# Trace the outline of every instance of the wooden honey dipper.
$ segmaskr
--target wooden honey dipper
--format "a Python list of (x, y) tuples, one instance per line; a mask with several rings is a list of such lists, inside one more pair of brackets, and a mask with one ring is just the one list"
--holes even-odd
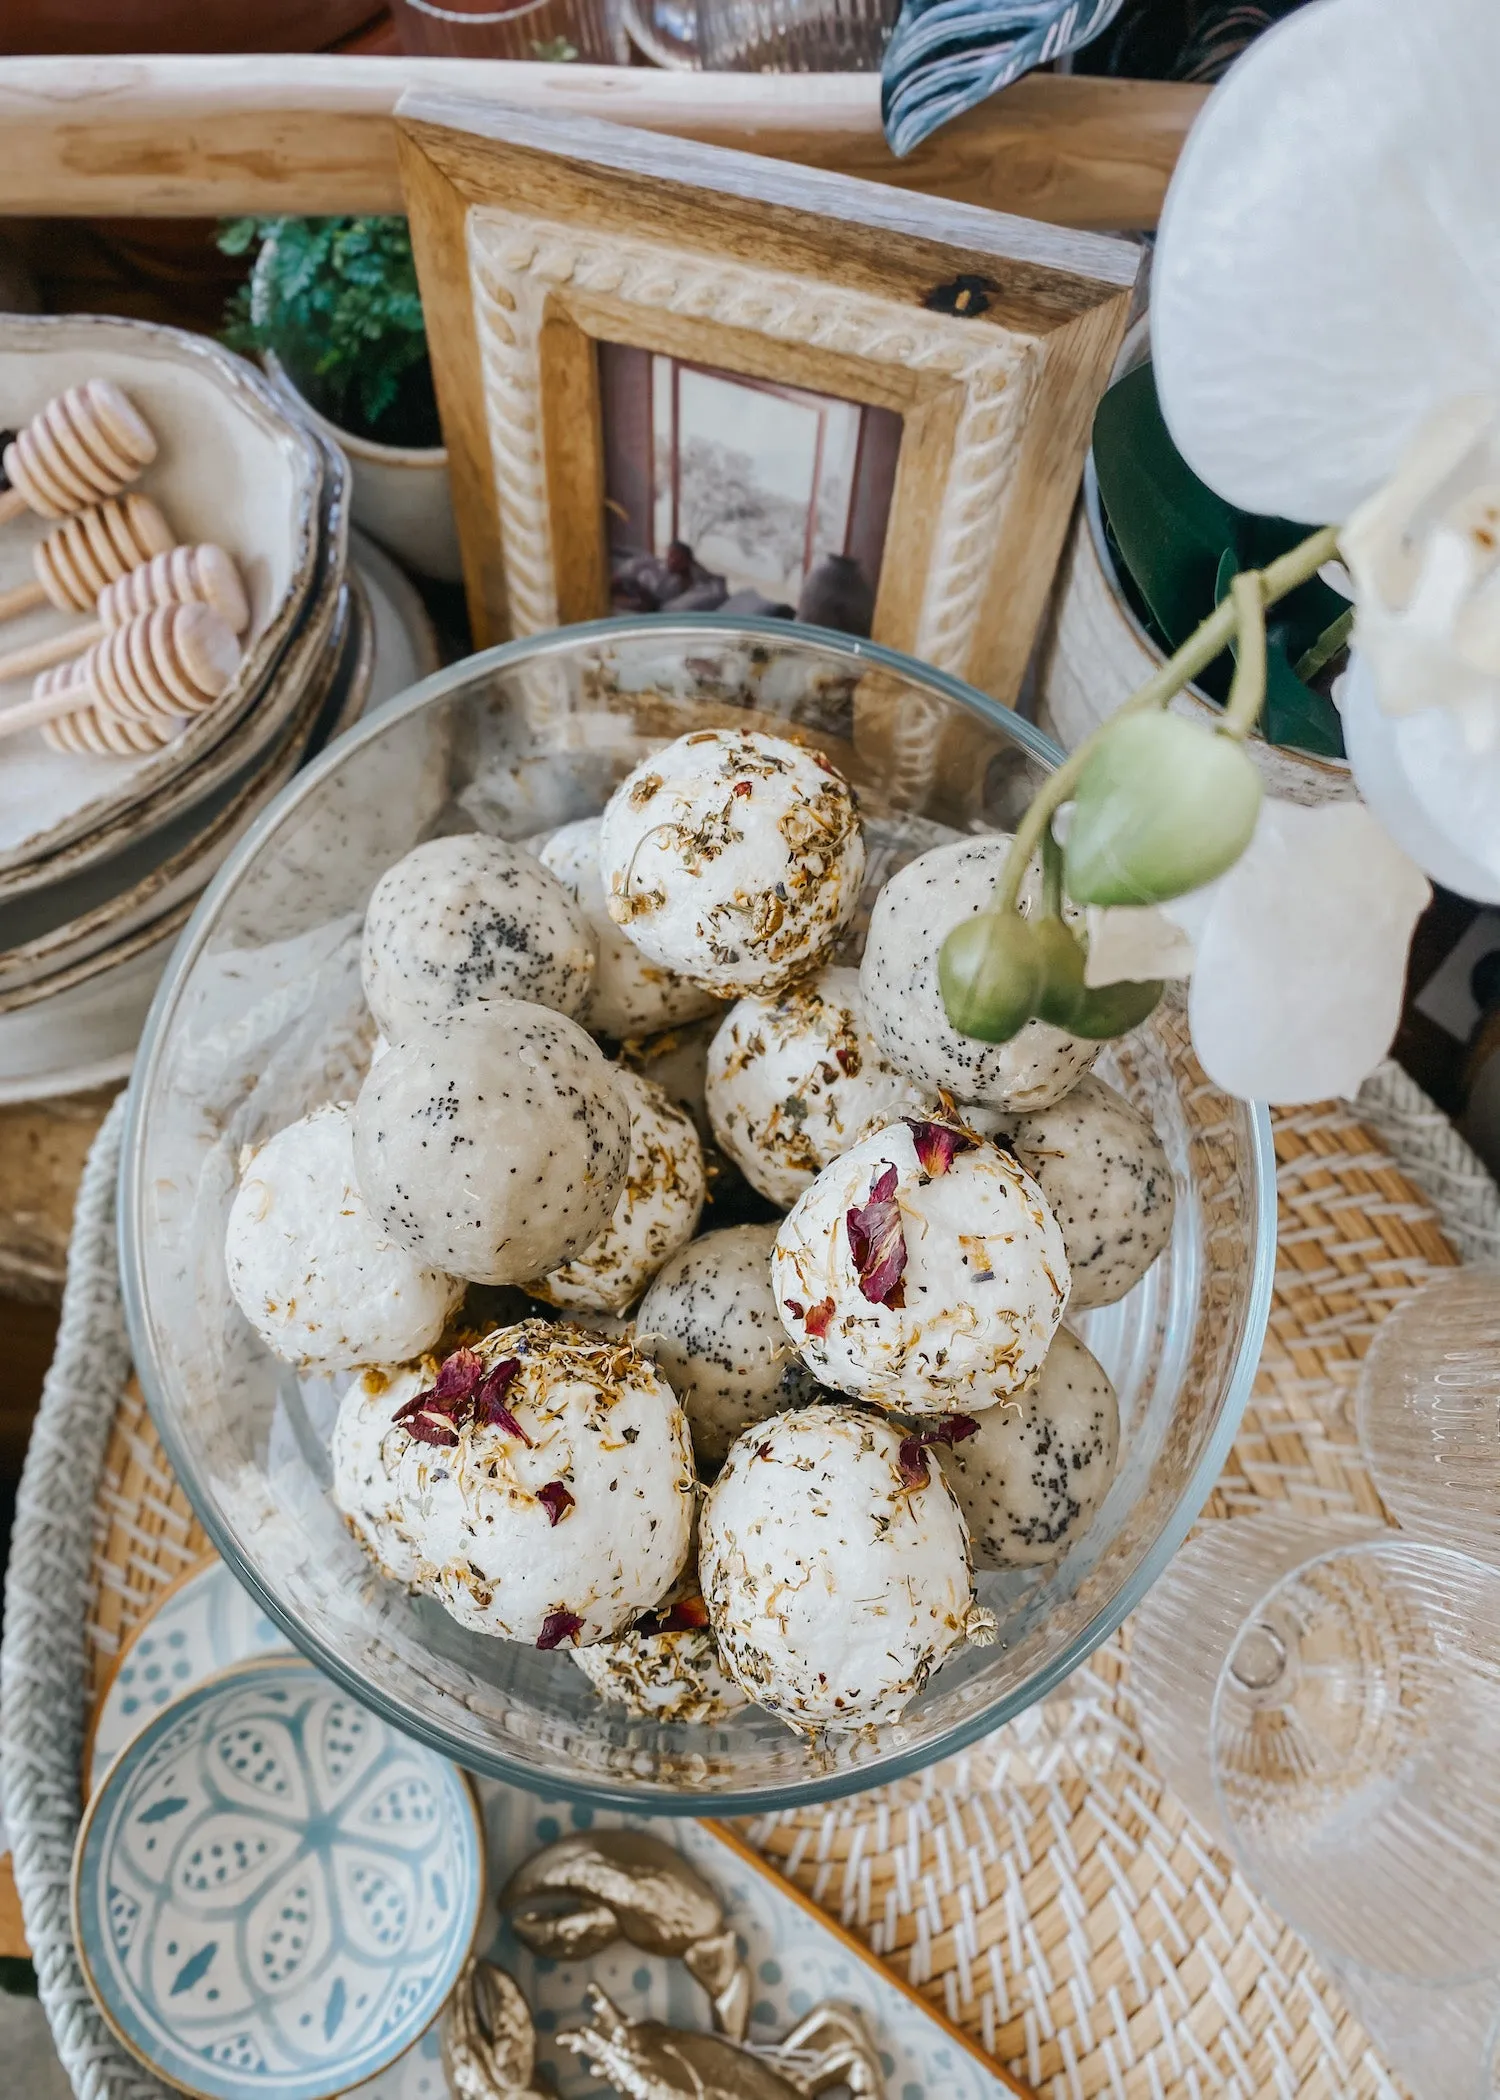
[(76, 656), (114, 629), (155, 607), (196, 601), (210, 606), (238, 636), (249, 626), (250, 608), (239, 574), (231, 557), (218, 545), (202, 543), (195, 546), (178, 546), (157, 555), (106, 585), (96, 598), (96, 620), (0, 656), (0, 684), (27, 676)]
[(95, 379), (68, 389), (48, 402), (5, 449), (0, 459), (9, 486), (0, 496), (0, 524), (8, 522), (29, 508), (46, 517), (59, 518), (100, 502), (132, 483), (157, 454), (156, 437), (122, 391), (107, 380)]
[(191, 602), (160, 605), (109, 631), (75, 662), (40, 674), (32, 698), (0, 715), (0, 738), (37, 726), (56, 749), (108, 752), (146, 751), (172, 741), (184, 720), (208, 709), (228, 688), (242, 659), (242, 646), (227, 622), (206, 604)]
[(34, 580), (0, 594), (0, 623), (48, 604), (60, 612), (87, 613), (93, 611), (100, 593), (113, 581), (175, 546), (176, 537), (159, 507), (144, 495), (132, 493), (80, 511), (58, 522), (33, 549)]

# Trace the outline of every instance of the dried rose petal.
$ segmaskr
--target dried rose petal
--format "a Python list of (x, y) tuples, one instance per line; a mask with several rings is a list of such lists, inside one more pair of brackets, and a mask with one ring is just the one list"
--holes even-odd
[(753, 793), (751, 781), (742, 781), (736, 783), (732, 790), (733, 796), (739, 798), (749, 798)]
[(408, 1434), (417, 1442), (445, 1448), (456, 1446), (459, 1440), (459, 1432), (449, 1416), (444, 1411), (421, 1409), (412, 1414), (408, 1408), (401, 1410), (399, 1417)]
[(927, 1443), (941, 1443), (950, 1447), (967, 1440), (978, 1433), (981, 1425), (972, 1417), (962, 1414), (956, 1414), (944, 1418), (930, 1430), (924, 1433), (923, 1441)]
[(896, 1192), (898, 1176), (896, 1167), (890, 1165), (872, 1184), (867, 1204), (847, 1211), (846, 1228), (862, 1294), (867, 1301), (898, 1308), (903, 1301), (898, 1293), (906, 1265), (907, 1251)]
[(804, 1324), (809, 1335), (815, 1338), (820, 1339), (826, 1336), (836, 1309), (834, 1300), (830, 1297), (821, 1301), (807, 1311)]
[(708, 1609), (701, 1595), (693, 1592), (667, 1607), (660, 1607), (639, 1615), (633, 1623), (633, 1631), (647, 1637), (663, 1634), (701, 1630), (709, 1625)]
[(804, 1317), (805, 1308), (800, 1301), (789, 1298), (785, 1302), (787, 1311), (795, 1318), (800, 1319)]
[(433, 1398), (442, 1401), (460, 1400), (469, 1396), (484, 1374), (483, 1360), (474, 1349), (462, 1347), (446, 1358), (440, 1366), (432, 1391)]
[(924, 1438), (919, 1435), (904, 1439), (899, 1447), (898, 1466), (903, 1484), (908, 1488), (916, 1488), (926, 1484), (930, 1478), (928, 1463), (924, 1448)]
[(520, 1359), (510, 1358), (496, 1364), (475, 1393), (473, 1402), (475, 1420), (482, 1425), (497, 1427), (531, 1447), (533, 1442), (523, 1425), (505, 1403), (504, 1396), (520, 1368)]
[(939, 1177), (947, 1172), (955, 1156), (962, 1152), (977, 1148), (978, 1140), (967, 1131), (934, 1121), (909, 1118), (902, 1119), (912, 1134), (914, 1148), (923, 1171), (931, 1177)]
[(582, 1618), (567, 1609), (552, 1611), (546, 1618), (535, 1644), (538, 1650), (549, 1651), (555, 1649), (566, 1640), (573, 1641), (584, 1626)]
[(575, 1507), (575, 1498), (560, 1479), (546, 1483), (537, 1491), (536, 1498), (546, 1510), (550, 1525), (554, 1527)]
[(856, 1076), (860, 1068), (860, 1060), (858, 1052), (838, 1044), (834, 1050), (835, 1059), (846, 1076)]

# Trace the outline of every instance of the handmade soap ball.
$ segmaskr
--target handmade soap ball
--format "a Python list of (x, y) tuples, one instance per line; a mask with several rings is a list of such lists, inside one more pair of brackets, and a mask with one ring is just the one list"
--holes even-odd
[(746, 1224), (709, 1233), (687, 1245), (665, 1265), (642, 1300), (635, 1325), (642, 1344), (654, 1356), (685, 1409), (699, 1466), (718, 1466), (741, 1430), (787, 1407), (805, 1404), (814, 1395), (814, 1383), (782, 1326), (769, 1276), (776, 1224)]
[(474, 1282), (521, 1283), (584, 1251), (609, 1224), (624, 1182), (629, 1155), (630, 1111), (613, 1069), (584, 1030), (565, 1016), (529, 1002), (498, 999), (440, 1025), (416, 1029), (373, 1064), (359, 1093), (354, 1119), (356, 1169), (368, 1202), (384, 1230), (423, 1259)]
[(433, 1384), (439, 1370), (438, 1358), (428, 1355), (411, 1364), (372, 1367), (357, 1377), (341, 1397), (330, 1446), (333, 1500), (353, 1535), (385, 1577), (408, 1588), (416, 1583), (420, 1557), (416, 1543), (408, 1530), (395, 1479), (396, 1466), (409, 1438), (393, 1422), (394, 1413)]
[(566, 887), (579, 906), (596, 950), (597, 962), (592, 985), (578, 1017), (588, 1029), (619, 1040), (654, 1034), (706, 1016), (718, 1010), (717, 999), (643, 953), (615, 924), (609, 914), (599, 864), (599, 816), (564, 824), (536, 849), (541, 863)]
[(828, 964), (821, 971), (774, 996), (742, 998), (722, 1021), (709, 1054), (706, 1101), (715, 1139), (756, 1190), (784, 1209), (792, 1205), (824, 1166), (847, 1149), (871, 1126), (904, 1111), (919, 1112), (923, 1096), (911, 1080), (885, 1059), (866, 1026), (856, 969)]
[(246, 1318), (273, 1351), (290, 1362), (332, 1370), (410, 1358), (436, 1341), (464, 1289), (455, 1276), (396, 1243), (362, 1196), (356, 1178), (349, 1104), (330, 1104), (275, 1134), (248, 1158), (227, 1220), (225, 1256), (229, 1287)]
[(615, 790), (603, 814), (598, 857), (611, 916), (644, 955), (721, 997), (775, 992), (824, 958), (858, 904), (865, 861), (863, 838), (851, 788), (819, 753), (759, 732), (711, 729), (685, 735), (638, 765)]
[(415, 1026), (448, 1021), (457, 1013), (505, 997), (521, 998), (576, 1016), (584, 1007), (593, 981), (596, 947), (583, 913), (568, 890), (527, 851), (479, 832), (430, 839), (415, 847), (380, 878), (367, 906), (361, 971), (366, 999), (381, 1031), (396, 1043)]
[(643, 1615), (621, 1635), (572, 1651), (572, 1659), (602, 1697), (638, 1718), (667, 1722), (711, 1724), (748, 1704), (745, 1693), (724, 1666), (694, 1572), (674, 1585), (660, 1605)]
[(409, 1400), (393, 1427), (395, 1484), (403, 1529), (417, 1549), (416, 1583), (472, 1630), (550, 1648), (593, 1641), (618, 1633), (662, 1598), (678, 1577), (688, 1553), (696, 1494), (686, 1419), (655, 1365), (632, 1347), (564, 1324), (531, 1319), (493, 1332), (475, 1347), (446, 1360), (427, 1399)]
[[(869, 1029), (887, 1057), (931, 1093), (943, 1089), (959, 1100), (1019, 1111), (1047, 1106), (1065, 1094), (1091, 1066), (1101, 1046), (1032, 1019), (1008, 1043), (986, 1043), (958, 1033), (946, 1016), (938, 976), (938, 956), (945, 935), (963, 919), (988, 909), (1011, 842), (1005, 834), (984, 834), (936, 846), (905, 865), (882, 888), (874, 905), (859, 977)], [(1034, 870), (1022, 892), (1023, 907), (1036, 900), (1037, 881)]]
[(661, 1087), (633, 1072), (615, 1068), (614, 1083), (630, 1114), (630, 1148), (626, 1176), (609, 1225), (582, 1253), (529, 1285), (534, 1295), (562, 1308), (591, 1312), (621, 1312), (635, 1301), (666, 1261), (693, 1237), (704, 1203), (706, 1184), (701, 1144), (690, 1116), (670, 1100)]
[(968, 1523), (975, 1566), (992, 1569), (1044, 1564), (1061, 1557), (1087, 1527), (1107, 1493), (1115, 1471), (1119, 1437), (1118, 1403), (1113, 1386), (1094, 1356), (1067, 1328), (1060, 1328), (1036, 1383), (1010, 1400), (975, 1417), (977, 1429), (941, 1453), (941, 1464)]
[(906, 1118), (872, 1133), (822, 1172), (778, 1229), (771, 1277), (785, 1329), (818, 1379), (839, 1391), (910, 1414), (976, 1413), (1023, 1387), (1041, 1367), (1068, 1298), (1069, 1271), (1062, 1235), (1036, 1183), (1008, 1153), (957, 1124)]
[(1038, 1183), (1060, 1227), (1072, 1277), (1071, 1307), (1076, 1310), (1115, 1303), (1133, 1288), (1171, 1240), (1175, 1202), (1173, 1174), (1163, 1145), (1149, 1121), (1117, 1090), (1090, 1073), (1052, 1107), (1010, 1120), (1010, 1141), (1018, 1158)]
[(706, 1500), (701, 1520), (700, 1575), (713, 1629), (727, 1665), (748, 1694), (796, 1728), (842, 1730), (897, 1720), (940, 1663), (968, 1642), (992, 1639), (995, 1619), (974, 1602), (967, 1535), (953, 1492), (921, 1446), (883, 1418), (847, 1404), (819, 1404), (756, 1426), (739, 1437)]

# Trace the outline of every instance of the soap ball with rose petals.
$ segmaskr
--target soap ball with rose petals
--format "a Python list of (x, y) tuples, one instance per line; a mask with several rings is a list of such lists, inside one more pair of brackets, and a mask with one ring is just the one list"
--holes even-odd
[(908, 1076), (887, 1062), (865, 1024), (857, 970), (829, 964), (818, 973), (773, 996), (742, 998), (722, 1021), (709, 1053), (707, 1107), (716, 1141), (759, 1193), (784, 1209), (792, 1205), (824, 1166), (855, 1142), (873, 1124), (885, 1122), (904, 1110), (919, 1111), (924, 1097)]
[(433, 1387), (440, 1368), (438, 1357), (426, 1354), (410, 1364), (370, 1367), (354, 1380), (341, 1397), (331, 1439), (332, 1499), (354, 1537), (384, 1577), (409, 1588), (416, 1584), (420, 1559), (418, 1542), (410, 1533), (396, 1483), (397, 1465), (410, 1440), (393, 1418), (409, 1401)]
[(1061, 1231), (1035, 1181), (1011, 1154), (957, 1123), (905, 1118), (872, 1133), (821, 1173), (778, 1229), (771, 1278), (785, 1329), (818, 1379), (830, 1387), (895, 1411), (919, 1415), (974, 1413), (1023, 1388), (1040, 1368), (1069, 1298), (1070, 1274)]
[[(983, 834), (934, 847), (897, 871), (876, 898), (859, 974), (869, 1029), (887, 1058), (931, 1094), (943, 1090), (959, 1100), (1019, 1111), (1046, 1106), (1062, 1097), (1092, 1065), (1101, 1047), (1038, 1020), (1027, 1021), (1009, 1041), (991, 1044), (960, 1033), (948, 1019), (939, 980), (939, 955), (945, 935), (962, 921), (990, 909), (995, 882), (1005, 866), (1010, 840), (1006, 834)], [(1038, 880), (1034, 869), (1022, 890), (1022, 912), (1037, 900)]]
[(683, 1248), (659, 1273), (639, 1306), (635, 1328), (642, 1346), (653, 1355), (685, 1409), (699, 1466), (711, 1468), (721, 1463), (740, 1431), (786, 1408), (808, 1403), (817, 1388), (783, 1328), (769, 1276), (777, 1224), (741, 1225), (710, 1232)]
[(1137, 1284), (1171, 1240), (1175, 1202), (1173, 1174), (1164, 1147), (1148, 1120), (1117, 1090), (1091, 1073), (1054, 1106), (1011, 1119), (1010, 1145), (1038, 1185), (1061, 1231), (1072, 1279), (1069, 1306), (1073, 1311), (1116, 1303)]
[(385, 872), (373, 891), (365, 915), (361, 973), (366, 999), (381, 1031), (395, 1043), (417, 1026), (446, 1022), (456, 1014), (498, 999), (520, 998), (576, 1016), (589, 996), (596, 964), (595, 940), (571, 892), (526, 850), (478, 832), (426, 840)]
[(464, 1290), (456, 1275), (426, 1262), (392, 1237), (362, 1195), (356, 1176), (349, 1104), (327, 1104), (275, 1134), (248, 1156), (226, 1226), (225, 1258), (229, 1288), (246, 1318), (275, 1354), (291, 1362), (330, 1370), (409, 1357), (436, 1341)]
[(527, 1319), (445, 1359), (432, 1385), (396, 1409), (385, 1461), (393, 1467), (402, 1530), (416, 1551), (415, 1581), (467, 1629), (548, 1648), (592, 1642), (621, 1632), (672, 1588), (687, 1559), (697, 1494), (686, 1420), (656, 1366), (633, 1347), (566, 1325)]
[(581, 909), (597, 951), (597, 963), (592, 985), (578, 1018), (589, 1030), (620, 1040), (655, 1034), (718, 1012), (720, 1001), (673, 971), (652, 960), (617, 927), (609, 914), (599, 864), (600, 816), (564, 824), (536, 847), (538, 860), (569, 890)]
[(572, 1659), (602, 1698), (638, 1718), (701, 1725), (716, 1723), (747, 1704), (747, 1696), (725, 1667), (694, 1572), (681, 1578), (658, 1606), (640, 1616), (621, 1635), (572, 1651)]
[(585, 1250), (609, 1224), (625, 1180), (630, 1140), (629, 1107), (609, 1063), (581, 1027), (561, 1014), (521, 1000), (505, 1000), (412, 1033), (371, 1067), (361, 1090), (354, 1115), (354, 1152), (360, 1187), (383, 1230), (427, 1261), (474, 1282), (522, 1283)]
[(693, 1237), (703, 1207), (706, 1185), (702, 1148), (691, 1117), (669, 1099), (661, 1087), (631, 1071), (616, 1068), (614, 1084), (630, 1110), (630, 1151), (625, 1181), (609, 1225), (583, 1252), (528, 1285), (532, 1294), (563, 1309), (620, 1313), (637, 1299), (664, 1263)]
[(993, 1639), (995, 1619), (975, 1603), (967, 1532), (953, 1492), (918, 1440), (868, 1410), (842, 1403), (816, 1405), (753, 1427), (738, 1439), (703, 1506), (699, 1571), (713, 1630), (729, 1669), (752, 1698), (799, 1730), (849, 1730), (897, 1720), (940, 1664), (968, 1643)]
[(1062, 1557), (1091, 1522), (1114, 1478), (1119, 1442), (1119, 1411), (1113, 1385), (1093, 1355), (1067, 1328), (1059, 1329), (1036, 1382), (1001, 1405), (947, 1426), (940, 1463), (966, 1517), (976, 1568), (997, 1569), (1045, 1564)]
[(864, 842), (851, 788), (820, 752), (759, 732), (718, 728), (686, 734), (638, 765), (615, 790), (604, 812), (599, 837), (599, 862), (611, 916), (642, 954), (719, 996), (774, 993), (823, 960), (858, 906), (865, 864)]

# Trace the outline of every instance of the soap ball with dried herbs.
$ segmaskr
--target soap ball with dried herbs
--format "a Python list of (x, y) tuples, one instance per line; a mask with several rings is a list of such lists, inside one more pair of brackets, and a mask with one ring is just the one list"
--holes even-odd
[(672, 1588), (687, 1559), (697, 1491), (685, 1417), (660, 1371), (634, 1347), (564, 1324), (531, 1319), (492, 1333), (444, 1360), (431, 1386), (406, 1400), (393, 1416), (394, 1478), (402, 1528), (418, 1555), (415, 1582), (468, 1629), (550, 1649), (592, 1642), (621, 1632)]
[(941, 1465), (967, 1520), (976, 1567), (994, 1569), (1046, 1564), (1061, 1557), (1091, 1522), (1114, 1478), (1119, 1442), (1119, 1412), (1114, 1386), (1090, 1351), (1066, 1327), (1058, 1331), (1036, 1382), (1001, 1405), (947, 1427)]
[(903, 1118), (871, 1133), (820, 1173), (778, 1230), (771, 1276), (785, 1330), (816, 1377), (831, 1388), (901, 1413), (939, 1416), (987, 1409), (1024, 1386), (1039, 1370), (1068, 1300), (1069, 1270), (1061, 1234), (1038, 1186), (1010, 1154), (950, 1117)]
[(701, 1520), (700, 1576), (713, 1630), (728, 1667), (750, 1697), (801, 1731), (850, 1730), (897, 1720), (940, 1664), (969, 1643), (993, 1639), (995, 1620), (974, 1599), (967, 1532), (954, 1494), (919, 1440), (867, 1409), (841, 1403), (816, 1405), (758, 1425), (739, 1437), (705, 1502)]
[(615, 1086), (629, 1108), (630, 1150), (625, 1180), (609, 1226), (583, 1252), (527, 1286), (534, 1295), (567, 1311), (621, 1313), (634, 1302), (668, 1259), (693, 1238), (703, 1206), (706, 1186), (702, 1147), (691, 1117), (669, 1099), (661, 1087), (629, 1070), (615, 1068)]
[(748, 1703), (745, 1693), (724, 1666), (694, 1571), (679, 1581), (658, 1606), (640, 1616), (620, 1635), (572, 1651), (572, 1658), (603, 1699), (642, 1719), (705, 1725), (715, 1723)]
[(682, 1249), (662, 1269), (639, 1305), (636, 1335), (662, 1369), (686, 1412), (699, 1466), (710, 1469), (721, 1463), (740, 1431), (788, 1407), (807, 1404), (817, 1388), (782, 1326), (770, 1280), (770, 1265), (777, 1229), (776, 1223), (733, 1226), (705, 1234)]
[(620, 783), (603, 812), (598, 858), (611, 917), (641, 953), (720, 997), (775, 993), (824, 959), (858, 905), (865, 863), (864, 840), (851, 788), (821, 752), (761, 732), (725, 729), (690, 732), (645, 760)]
[(528, 851), (481, 832), (427, 839), (389, 868), (376, 885), (366, 910), (361, 965), (366, 1000), (381, 1032), (398, 1044), (413, 1028), (441, 1022), (496, 1000), (519, 997), (576, 1017), (592, 989), (596, 963), (595, 939), (573, 894)]
[(373, 1064), (360, 1091), (354, 1117), (356, 1163), (361, 1187), (380, 1225), (400, 1244), (453, 1274), (488, 1284), (520, 1283), (580, 1254), (608, 1227), (625, 1180), (630, 1144), (630, 1111), (614, 1070), (582, 1027), (564, 1015), (529, 1002), (507, 999), (412, 1032)]
[(246, 1156), (224, 1236), (229, 1289), (248, 1321), (275, 1354), (293, 1363), (330, 1370), (408, 1358), (436, 1342), (464, 1290), (461, 1282), (441, 1264), (431, 1264), (397, 1240), (362, 1194), (355, 1169), (351, 1107), (347, 1103), (326, 1105), (278, 1132)]

